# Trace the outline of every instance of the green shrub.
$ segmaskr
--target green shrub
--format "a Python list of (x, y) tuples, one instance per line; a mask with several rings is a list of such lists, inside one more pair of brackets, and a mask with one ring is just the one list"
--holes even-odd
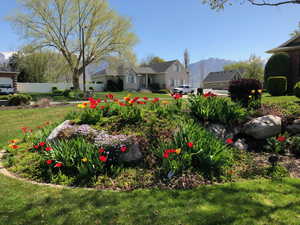
[(300, 82), (297, 82), (294, 87), (294, 93), (296, 97), (300, 98)]
[(68, 98), (71, 91), (71, 89), (65, 89), (62, 94), (63, 94), (64, 97)]
[(273, 96), (282, 96), (286, 94), (287, 90), (287, 81), (286, 77), (282, 76), (272, 76), (270, 77), (269, 77), (267, 82), (268, 82), (267, 88), (269, 93)]
[(198, 119), (198, 120), (203, 122), (207, 121), (225, 124), (232, 125), (236, 123), (245, 119), (246, 115), (246, 110), (241, 107), (240, 105), (236, 104), (225, 98), (217, 97), (192, 96), (189, 99), (189, 106), (191, 113), (191, 115)]
[(25, 105), (29, 105), (31, 100), (32, 100), (31, 96), (30, 95), (22, 94), (15, 94), (13, 95), (9, 95), (8, 100), (8, 104), (12, 106)]
[(74, 100), (80, 100), (84, 98), (84, 93), (80, 90), (73, 90), (75, 91), (70, 91), (68, 97)]
[(291, 143), (290, 149), (292, 153), (296, 155), (298, 157), (300, 157), (300, 137), (292, 137), (290, 141)]
[(265, 74), (264, 81), (265, 79), (265, 84), (267, 84), (268, 78), (271, 76), (288, 76), (290, 72), (290, 58), (288, 54), (284, 53), (279, 53), (271, 56), (267, 63), (265, 67)]
[(173, 174), (179, 174), (185, 171), (192, 170), (202, 172), (204, 176), (211, 178), (215, 177), (219, 177), (225, 174), (227, 168), (233, 165), (233, 150), (219, 140), (213, 135), (192, 121), (182, 123), (170, 142), (161, 142), (159, 147), (152, 148), (157, 157), (162, 159), (162, 172), (170, 177)]
[(51, 95), (54, 96), (63, 96), (64, 92), (65, 91), (61, 90), (56, 89), (54, 90), (53, 90)]
[(248, 107), (251, 102), (256, 101), (261, 101), (262, 85), (260, 81), (255, 79), (239, 79), (241, 80), (237, 80), (231, 81), (229, 87), (228, 91), (232, 101), (240, 103), (245, 107)]

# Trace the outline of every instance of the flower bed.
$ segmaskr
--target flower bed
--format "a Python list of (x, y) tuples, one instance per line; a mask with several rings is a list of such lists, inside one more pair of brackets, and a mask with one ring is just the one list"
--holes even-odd
[[(245, 121), (248, 113), (245, 109), (228, 99), (220, 98), (212, 94), (190, 97), (189, 101), (185, 102), (180, 94), (175, 94), (172, 101), (162, 101), (158, 98), (151, 99), (127, 96), (119, 100), (109, 93), (105, 99), (95, 99), (91, 98), (85, 103), (77, 105), (77, 109), (67, 115), (64, 123), (58, 124), (46, 123), (34, 129), (26, 127), (21, 128), (24, 135), (23, 140), (12, 140), (7, 149), (9, 153), (6, 159), (6, 166), (21, 176), (44, 182), (55, 183), (76, 186), (91, 186), (103, 188), (123, 189), (127, 190), (132, 189), (149, 187), (172, 188), (188, 188), (207, 183), (229, 181), (243, 178), (261, 176), (270, 176), (270, 171), (265, 168), (254, 170), (252, 156), (245, 151), (234, 148), (238, 138), (234, 133), (225, 139), (219, 138), (205, 128), (208, 123), (229, 123), (231, 128)], [(293, 136), (285, 137), (285, 141), (280, 135), (269, 141), (265, 140), (265, 144), (273, 149), (285, 148), (284, 152), (291, 151), (298, 155), (299, 140)], [(276, 155), (283, 152), (275, 150)], [(274, 163), (273, 167), (280, 165)], [(285, 143), (291, 143), (281, 147)]]

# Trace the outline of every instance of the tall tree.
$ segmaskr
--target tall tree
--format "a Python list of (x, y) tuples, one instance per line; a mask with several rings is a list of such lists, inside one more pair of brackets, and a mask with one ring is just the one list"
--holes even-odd
[(251, 55), (248, 60), (244, 61), (242, 61), (224, 66), (224, 70), (238, 70), (243, 74), (241, 75), (245, 78), (259, 79), (257, 80), (263, 81), (264, 77), (264, 62), (261, 58), (254, 55)]
[[(290, 4), (300, 4), (300, 0), (247, 0), (250, 4), (258, 6), (276, 6)], [(232, 5), (232, 1), (228, 0), (203, 0), (201, 1), (205, 4), (209, 4), (211, 9), (216, 9), (214, 10), (223, 9), (226, 3), (230, 5)], [(244, 3), (244, 1), (240, 1), (243, 3)]]
[(157, 56), (151, 55), (148, 56), (144, 59), (142, 61), (140, 65), (141, 66), (148, 66), (153, 64), (165, 62), (165, 60)]
[(296, 29), (290, 34), (292, 37), (296, 37), (296, 36), (300, 35), (300, 23), (299, 21), (298, 25), (297, 29)]
[[(14, 15), (9, 18), (12, 23), (18, 28), (18, 32), (23, 30), (23, 36), (29, 40), (37, 48), (54, 48), (62, 54), (72, 72), (72, 79), (74, 88), (79, 89), (79, 78), (83, 71), (84, 67), (92, 63), (100, 61), (109, 55), (116, 53), (122, 54), (127, 51), (130, 51), (132, 46), (136, 43), (136, 36), (130, 31), (131, 23), (128, 19), (118, 16), (114, 11), (110, 9), (106, 0), (19, 0), (23, 10), (18, 14)], [(82, 44), (82, 29), (84, 33), (86, 46), (84, 51)], [(85, 52), (85, 65), (82, 64), (83, 52)]]

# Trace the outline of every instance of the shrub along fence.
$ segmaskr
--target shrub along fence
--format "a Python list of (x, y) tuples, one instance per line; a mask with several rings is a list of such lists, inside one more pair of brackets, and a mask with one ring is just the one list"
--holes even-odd
[[(73, 84), (71, 83), (17, 83), (17, 91), (20, 93), (48, 93), (52, 92), (52, 87), (56, 87), (61, 90), (69, 89), (69, 88), (73, 87)], [(104, 91), (104, 87), (103, 84), (86, 84), (86, 89), (88, 90), (90, 86), (91, 88), (92, 86), (95, 91)], [(83, 90), (83, 85), (81, 82), (80, 87), (80, 89)]]

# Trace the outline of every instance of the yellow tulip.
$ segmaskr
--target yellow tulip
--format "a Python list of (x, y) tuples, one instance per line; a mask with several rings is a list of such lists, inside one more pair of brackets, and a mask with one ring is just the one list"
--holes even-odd
[(181, 148), (177, 149), (176, 150), (176, 154), (180, 154), (181, 152)]
[(81, 161), (85, 163), (89, 161), (88, 160), (87, 158), (83, 158)]
[(250, 96), (249, 94), (249, 98), (252, 98), (251, 94)]
[(251, 90), (251, 93), (254, 94), (255, 92), (255, 90)]
[(260, 89), (259, 88), (258, 93), (262, 93), (262, 90)]

